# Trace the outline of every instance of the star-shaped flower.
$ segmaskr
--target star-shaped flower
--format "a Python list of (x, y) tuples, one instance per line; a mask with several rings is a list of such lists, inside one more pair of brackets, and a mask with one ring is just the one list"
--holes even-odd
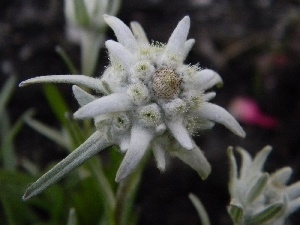
[[(113, 16), (105, 15), (104, 18), (107, 24), (113, 29), (118, 41), (108, 40), (105, 44), (108, 50), (110, 63), (100, 78), (93, 78), (82, 75), (57, 75), (36, 77), (22, 82), (20, 86), (44, 82), (76, 84), (72, 87), (74, 95), (81, 107), (78, 111), (74, 113), (74, 118), (78, 119), (93, 118), (97, 129), (95, 133), (65, 159), (46, 174), (30, 187), (25, 198), (31, 197), (56, 181), (72, 169), (82, 163), (87, 159), (104, 148), (113, 144), (118, 145), (125, 156), (116, 175), (117, 182), (127, 177), (134, 169), (147, 151), (153, 150), (159, 170), (164, 170), (166, 163), (165, 159), (166, 153), (176, 156), (196, 170), (204, 180), (209, 174), (211, 169), (209, 164), (201, 151), (192, 139), (192, 135), (200, 131), (212, 128), (215, 122), (221, 123), (235, 134), (244, 138), (245, 133), (238, 123), (226, 110), (219, 106), (208, 102), (215, 96), (214, 92), (204, 92), (217, 84), (223, 83), (221, 77), (211, 69), (202, 69), (197, 65), (187, 65), (183, 63), (195, 41), (187, 38), (190, 25), (190, 19), (187, 15), (180, 21), (166, 44), (155, 42), (149, 42), (143, 29), (138, 22), (131, 22), (131, 29), (124, 24), (121, 20)], [(87, 87), (95, 91), (95, 95), (91, 95), (76, 85)]]

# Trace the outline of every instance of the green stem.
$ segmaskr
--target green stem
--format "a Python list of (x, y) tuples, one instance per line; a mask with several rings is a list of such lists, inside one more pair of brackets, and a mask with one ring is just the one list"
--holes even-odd
[(95, 71), (98, 59), (100, 49), (101, 49), (104, 39), (104, 34), (98, 31), (84, 30), (83, 30), (81, 34), (81, 66), (82, 74), (89, 76), (93, 75)]
[(10, 205), (10, 201), (8, 199), (7, 200), (5, 196), (1, 196), (1, 201), (3, 208), (4, 212), (5, 212), (4, 214), (6, 215), (8, 224), (11, 225), (17, 225), (16, 220), (15, 222), (15, 217), (12, 211), (12, 209)]
[(105, 211), (108, 222), (109, 225), (116, 225), (114, 216), (114, 212), (116, 201), (112, 188), (107, 178), (104, 173), (103, 168), (101, 161), (97, 158), (92, 158), (88, 163), (88, 167), (91, 171), (92, 175), (96, 180), (98, 184), (99, 188), (100, 194), (104, 200)]
[(116, 221), (116, 225), (124, 225), (131, 224), (130, 221), (137, 221), (131, 215), (134, 203), (134, 200), (137, 193), (138, 187), (140, 183), (143, 171), (149, 159), (151, 151), (148, 151), (148, 154), (146, 154), (138, 166), (135, 170), (133, 174), (132, 174), (123, 181), (120, 184), (117, 191), (116, 202), (115, 217)]

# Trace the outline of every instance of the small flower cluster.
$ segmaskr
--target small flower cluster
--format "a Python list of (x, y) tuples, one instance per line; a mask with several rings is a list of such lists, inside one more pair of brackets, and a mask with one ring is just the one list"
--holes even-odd
[(289, 167), (282, 168), (271, 174), (267, 173), (263, 171), (263, 166), (271, 150), (271, 146), (266, 146), (252, 159), (248, 152), (240, 148), (236, 149), (241, 156), (241, 167), (238, 173), (237, 163), (231, 147), (228, 152), (229, 155), (231, 168), (230, 174), (229, 189), (231, 197), (231, 201), (228, 207), (228, 211), (235, 225), (253, 224), (278, 225), (284, 224), (286, 218), (298, 208), (300, 207), (300, 181), (297, 182), (288, 186), (287, 185), (292, 173), (292, 169)]
[[(80, 44), (81, 50), (81, 69), (82, 73), (88, 76), (92, 76), (95, 70), (98, 59), (98, 55), (99, 51), (103, 44), (105, 39), (105, 35), (106, 25), (102, 15), (106, 14), (115, 15), (119, 9), (121, 4), (121, 0), (64, 0), (64, 4), (65, 6), (64, 10), (66, 19), (66, 29), (67, 37), (72, 41), (76, 43)], [(75, 70), (71, 72), (76, 73)], [(76, 68), (72, 68), (73, 70)]]
[[(208, 69), (202, 69), (196, 65), (187, 65), (183, 63), (195, 41), (187, 38), (190, 26), (190, 19), (187, 15), (180, 21), (166, 44), (154, 42), (149, 42), (143, 29), (139, 23), (131, 22), (131, 29), (116, 17), (105, 15), (104, 20), (113, 29), (118, 41), (108, 40), (105, 44), (108, 50), (110, 64), (104, 72), (101, 78), (93, 78), (82, 75), (57, 75), (37, 77), (23, 82), (19, 86), (24, 86), (30, 84), (47, 82), (76, 84), (72, 87), (74, 95), (81, 107), (78, 111), (74, 113), (74, 118), (78, 119), (93, 118), (98, 131), (73, 153), (84, 152), (80, 161), (84, 161), (86, 157), (92, 155), (101, 150), (106, 146), (117, 144), (125, 155), (116, 176), (116, 181), (122, 180), (132, 172), (147, 151), (152, 149), (159, 169), (164, 171), (166, 164), (166, 154), (174, 155), (195, 169), (204, 180), (209, 175), (211, 168), (201, 150), (196, 145), (192, 138), (197, 132), (212, 128), (215, 122), (221, 123), (235, 134), (244, 138), (245, 133), (238, 123), (226, 110), (219, 106), (208, 102), (215, 96), (215, 92), (204, 92), (223, 81), (215, 71)], [(87, 87), (95, 91), (95, 95), (91, 95), (76, 85)], [(71, 159), (74, 167), (79, 165), (73, 156), (68, 156), (66, 160)]]
[(65, 0), (65, 13), (67, 25), (68, 30), (72, 26), (76, 27), (83, 30), (93, 30), (93, 32), (102, 32), (105, 24), (103, 18), (104, 13), (115, 14), (120, 6), (120, 0), (113, 0), (109, 1), (105, 0)]

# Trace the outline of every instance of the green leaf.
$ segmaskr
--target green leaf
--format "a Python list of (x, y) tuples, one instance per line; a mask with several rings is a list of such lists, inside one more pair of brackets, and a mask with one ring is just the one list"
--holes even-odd
[[(97, 182), (90, 174), (85, 177), (80, 179), (80, 183), (78, 178), (77, 183), (75, 187), (75, 191), (68, 197), (72, 199), (72, 204), (76, 210), (76, 212), (78, 219), (83, 225), (96, 224), (100, 219), (104, 217), (108, 221), (104, 214), (105, 212), (105, 204), (106, 204), (105, 200), (101, 194), (99, 194), (99, 187)], [(85, 172), (87, 173), (90, 171), (86, 170)]]
[(235, 202), (233, 200), (227, 208), (229, 214), (235, 225), (241, 224), (244, 218), (244, 213), (243, 209), (241, 205), (237, 203), (233, 203)]
[(81, 130), (78, 126), (77, 122), (74, 121), (69, 114), (70, 110), (62, 95), (60, 93), (56, 86), (52, 84), (45, 84), (44, 87), (44, 92), (49, 103), (56, 117), (60, 122), (62, 126), (64, 126), (68, 133), (70, 138), (72, 141), (73, 148), (74, 148), (80, 145), (85, 139), (85, 138), (82, 134)]
[(1, 194), (0, 199), (0, 208), (3, 208), (4, 214), (1, 218), (1, 224), (15, 225), (28, 224), (34, 224), (37, 220), (38, 222), (38, 217), (32, 209), (24, 204), (20, 199), (15, 196), (13, 197), (6, 197), (5, 195)]
[(124, 157), (124, 155), (120, 153), (119, 147), (115, 145), (113, 146), (111, 146), (108, 151), (109, 152), (109, 156), (108, 160), (110, 160), (105, 164), (104, 171), (108, 179), (114, 190), (116, 190), (118, 186), (118, 183), (116, 182), (115, 181), (116, 174), (122, 161)]
[(29, 160), (25, 158), (21, 160), (21, 164), (24, 169), (25, 169), (27, 173), (33, 176), (37, 176), (39, 174), (39, 170), (38, 166), (33, 163)]
[(90, 22), (90, 20), (86, 6), (84, 0), (74, 0), (74, 5), (75, 17), (77, 21), (77, 23), (84, 27), (88, 26)]
[(94, 158), (88, 162), (88, 167), (91, 172), (93, 177), (97, 183), (98, 189), (97, 191), (102, 198), (103, 199), (105, 212), (108, 222), (108, 224), (114, 224), (114, 212), (116, 204), (115, 194), (114, 193), (112, 187), (104, 173), (103, 167), (101, 162), (99, 158)]
[(70, 111), (68, 105), (61, 94), (60, 93), (56, 86), (52, 84), (45, 84), (43, 85), (44, 91), (44, 93), (50, 105), (52, 110), (54, 113), (56, 117), (60, 122), (61, 124), (66, 126), (67, 122), (67, 120), (65, 117), (65, 113)]
[(2, 109), (3, 111), (6, 107), (6, 105), (10, 98), (16, 85), (16, 78), (15, 76), (11, 76), (6, 82), (1, 89), (0, 96), (0, 116), (2, 113)]
[(9, 116), (5, 108), (2, 112), (0, 122), (0, 135), (1, 133), (0, 140), (0, 156), (1, 160), (3, 163), (3, 168), (10, 171), (14, 171), (16, 168), (16, 163), (17, 159), (16, 159), (14, 146), (13, 142), (9, 139), (6, 137), (8, 137), (11, 130), (11, 128)]
[(2, 159), (4, 168), (8, 169), (9, 170), (15, 170), (16, 164), (16, 158), (14, 152), (14, 147), (12, 141), (12, 139), (6, 139), (9, 137), (13, 138), (12, 137), (10, 133), (11, 129), (9, 120), (9, 116), (6, 110), (6, 106), (11, 96), (16, 85), (16, 78), (15, 76), (11, 76), (5, 83), (2, 87), (1, 89), (0, 96), (0, 114), (1, 116), (0, 121), (1, 147), (0, 155)]
[(64, 188), (60, 185), (55, 185), (50, 189), (46, 191), (39, 197), (42, 201), (43, 207), (45, 207), (46, 211), (48, 214), (49, 220), (51, 224), (60, 224), (62, 219), (62, 218), (66, 218), (66, 209), (65, 211), (67, 201), (65, 197)]
[(0, 169), (0, 193), (5, 193), (9, 195), (12, 194), (12, 196), (19, 195), (19, 197), (21, 197), (23, 192), (23, 189), (27, 186), (29, 182), (32, 182), (32, 178), (25, 174), (19, 172), (9, 171), (2, 169)]
[[(24, 118), (33, 112), (29, 110), (24, 113), (23, 114), (11, 128), (8, 123), (7, 125), (4, 120), (1, 124), (2, 125), (7, 127), (3, 130), (1, 125), (1, 131), (3, 132), (3, 136), (1, 136), (2, 141), (1, 144), (1, 152), (3, 160), (3, 167), (8, 170), (15, 171), (16, 169), (16, 162), (17, 160), (15, 155), (13, 143), (16, 136), (19, 132), (21, 129), (23, 125)], [(8, 116), (4, 110), (2, 114), (2, 119), (7, 121), (9, 120)]]
[(29, 205), (24, 203), (21, 199), (22, 194), (29, 182), (32, 182), (32, 179), (28, 176), (22, 173), (4, 170), (0, 170), (0, 206), (3, 210), (4, 215), (1, 219), (1, 224), (17, 225), (26, 224), (33, 224), (38, 221), (38, 217)]
[(72, 62), (70, 58), (64, 50), (64, 49), (59, 46), (58, 45), (55, 49), (55, 50), (59, 55), (62, 59), (68, 68), (71, 74), (78, 74), (78, 71)]
[(25, 118), (25, 120), (26, 124), (30, 126), (33, 129), (51, 140), (57, 144), (67, 149), (70, 149), (71, 147), (68, 138), (60, 131), (52, 128), (34, 119), (30, 116), (29, 116)]
[(255, 184), (251, 187), (246, 200), (247, 204), (251, 204), (252, 203), (261, 195), (265, 188), (267, 184), (269, 177), (268, 173), (264, 173), (258, 178)]
[[(91, 131), (94, 131), (94, 129), (84, 130), (80, 127), (76, 120), (75, 121), (70, 113), (66, 113), (65, 116), (67, 123), (66, 125), (68, 129), (68, 133), (72, 143), (72, 147), (73, 149), (77, 147), (86, 140), (89, 135), (91, 135)], [(87, 121), (85, 122), (90, 122), (88, 121)]]
[(277, 202), (279, 203), (275, 203), (267, 207), (255, 215), (251, 218), (247, 220), (247, 224), (252, 225), (264, 224), (265, 223), (271, 221), (271, 220), (276, 218), (279, 214), (283, 212), (284, 208), (284, 204), (281, 202)]
[(201, 224), (204, 225), (210, 225), (210, 221), (207, 213), (205, 209), (205, 208), (201, 202), (195, 195), (191, 193), (190, 195), (189, 193), (189, 197), (191, 201), (196, 209), (198, 214), (201, 221)]

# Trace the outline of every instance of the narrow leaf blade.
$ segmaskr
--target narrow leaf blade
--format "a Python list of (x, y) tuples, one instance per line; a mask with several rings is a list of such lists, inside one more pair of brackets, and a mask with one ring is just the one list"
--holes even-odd
[(284, 205), (282, 202), (278, 202), (273, 204), (268, 207), (267, 207), (255, 215), (250, 219), (249, 219), (247, 224), (252, 225), (263, 224), (271, 220), (276, 218), (284, 209)]
[(256, 183), (250, 188), (250, 191), (247, 197), (246, 203), (250, 204), (256, 200), (258, 198), (265, 188), (266, 187), (269, 176), (266, 172), (265, 174), (258, 178)]
[(6, 105), (8, 101), (11, 96), (15, 86), (16, 86), (16, 77), (12, 76), (11, 76), (2, 87), (2, 89), (0, 93), (0, 114), (2, 114), (2, 110), (5, 109)]
[(190, 195), (189, 193), (189, 197), (191, 201), (196, 209), (198, 214), (201, 221), (201, 224), (204, 225), (210, 225), (210, 221), (207, 213), (205, 209), (205, 208), (201, 202), (195, 195), (191, 193)]
[(81, 145), (64, 159), (47, 172), (27, 189), (23, 197), (23, 200), (26, 200), (38, 194), (44, 190), (48, 187), (56, 182), (72, 170), (79, 166), (84, 162), (100, 151), (107, 147), (111, 145), (108, 141), (104, 139), (99, 131), (97, 131), (92, 135)]

